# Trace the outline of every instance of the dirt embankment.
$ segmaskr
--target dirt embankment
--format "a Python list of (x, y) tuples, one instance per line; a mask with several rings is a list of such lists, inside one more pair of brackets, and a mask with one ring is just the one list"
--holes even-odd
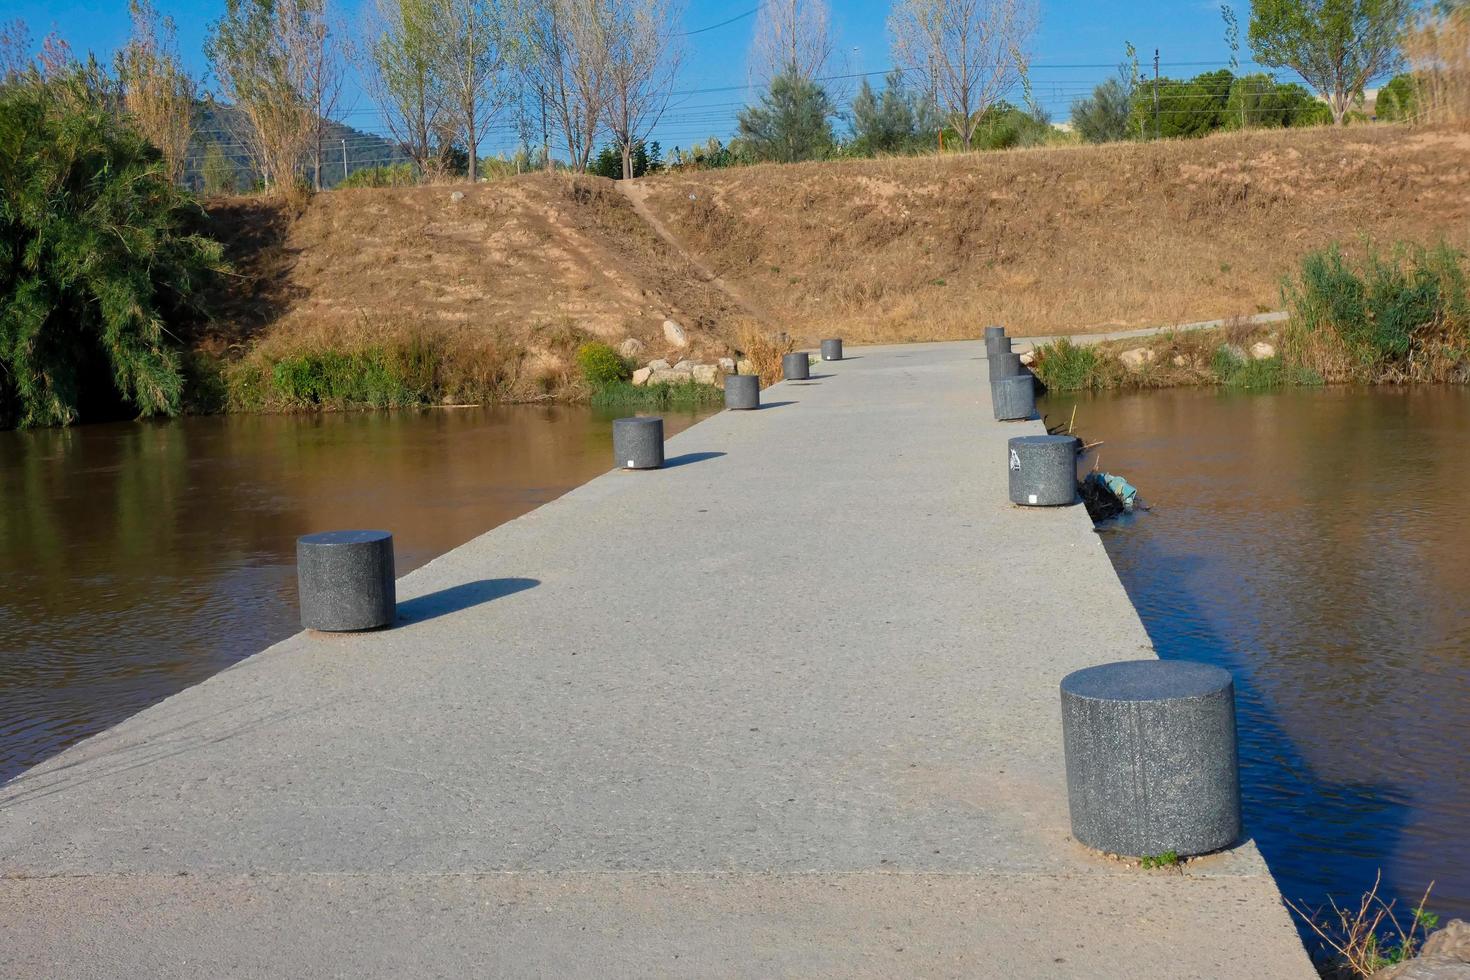
[(1356, 246), (1363, 240), (1470, 243), (1470, 134), (1381, 127), (1225, 134), (1203, 140), (750, 168), (661, 176), (638, 182), (631, 199), (608, 180), (537, 175), (465, 188), (441, 187), (345, 191), (320, 195), (292, 222), (241, 202), (215, 209), (248, 282), (219, 332), (227, 340), (360, 336), (382, 330), (465, 328), (535, 348), (540, 333), (572, 327), (615, 343), (629, 335), (647, 341), (649, 357), (667, 350), (660, 325), (670, 315), (689, 329), (696, 347), (721, 348), (751, 315), (806, 342), (833, 331), (857, 342), (974, 337), (985, 323), (1004, 323), (1016, 333), (1072, 333), (1224, 317), (1279, 308), (1279, 282), (1305, 252), (1335, 240)]

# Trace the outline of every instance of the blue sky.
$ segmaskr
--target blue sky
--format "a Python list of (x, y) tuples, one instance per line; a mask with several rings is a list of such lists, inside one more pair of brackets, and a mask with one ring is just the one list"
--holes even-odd
[[(1124, 43), (1132, 40), (1146, 62), (1159, 47), (1163, 73), (1184, 77), (1229, 62), (1218, 4), (1201, 0), (1135, 0), (1131, 2), (1088, 2), (1084, 0), (1041, 0), (1041, 27), (1032, 45), (1034, 87), (1039, 101), (1058, 120), (1065, 119), (1070, 103), (1107, 75), (1123, 59)], [(748, 15), (713, 30), (700, 30), (753, 10), (759, 0), (689, 0), (684, 17), (689, 48), (675, 101), (655, 135), (667, 148), (732, 133), (736, 109), (755, 95), (747, 89), (746, 57), (756, 18)], [(24, 19), (37, 38), (55, 27), (79, 53), (91, 50), (108, 56), (126, 37), (129, 25), (125, 0), (0, 0), (0, 20)], [(839, 57), (832, 74), (880, 72), (892, 65), (886, 29), (890, 0), (831, 0), (831, 18)], [(160, 10), (176, 19), (183, 55), (198, 72), (206, 68), (201, 46), (209, 23), (220, 15), (223, 0), (155, 0)], [(340, 114), (351, 126), (376, 131), (384, 129), (369, 99), (354, 89)], [(512, 141), (507, 134), (487, 140), (483, 152), (502, 150)], [(338, 9), (351, 17), (359, 9), (359, 0), (341, 0)], [(1243, 32), (1249, 7), (1236, 4)], [(840, 100), (844, 82), (832, 83)]]

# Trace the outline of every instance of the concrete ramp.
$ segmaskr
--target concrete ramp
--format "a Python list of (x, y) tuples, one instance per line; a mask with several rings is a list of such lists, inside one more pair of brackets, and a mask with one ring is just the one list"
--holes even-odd
[(763, 393), (766, 409), (717, 415), (669, 441), (664, 471), (610, 473), (453, 551), (401, 580), (398, 628), (356, 636), (297, 635), (0, 786), (0, 974), (20, 976), (702, 976), (1309, 977), (1314, 975), (1265, 865), (1251, 844), (1171, 870), (1148, 872), (1090, 853), (1069, 839), (1056, 687), (1063, 674), (1087, 664), (1150, 655), (1149, 641), (1082, 509), (1018, 510), (1007, 503), (1004, 440), (1042, 426), (991, 422), (981, 344), (869, 348)]

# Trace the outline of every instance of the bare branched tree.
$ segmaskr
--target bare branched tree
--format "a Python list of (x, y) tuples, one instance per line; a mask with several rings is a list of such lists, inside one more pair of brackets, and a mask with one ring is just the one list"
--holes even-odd
[(368, 42), (364, 44), (363, 65), (368, 87), (383, 114), (385, 124), (397, 142), (423, 174), (431, 176), (439, 171), (441, 133), (449, 126), (451, 97), (442, 70), (442, 0), (378, 0)]
[(183, 67), (178, 54), (175, 25), (170, 17), (160, 17), (150, 0), (132, 0), (129, 5), (132, 22), (132, 31), (128, 42), (115, 58), (116, 74), (121, 87), (122, 105), (140, 133), (161, 151), (169, 179), (177, 184), (183, 179), (186, 157), (194, 127), (194, 111), (198, 92), (196, 82)]
[(312, 19), (300, 36), (301, 56), (303, 62), (304, 100), (311, 110), (312, 133), (311, 148), (314, 190), (322, 190), (321, 174), (323, 169), (325, 138), (340, 102), (348, 53), (342, 44), (349, 34), (345, 29), (330, 27), (324, 0), (322, 0), (321, 15)]
[(1028, 61), (1027, 48), (1038, 24), (1036, 0), (898, 0), (889, 19), (895, 58), (905, 67), (922, 75), (949, 123), (960, 134), (964, 150), (971, 150), (974, 133), (985, 111), (999, 101), (1004, 93), (1021, 81)]
[(205, 47), (224, 100), (232, 104), (247, 123), (242, 134), (267, 186), (280, 193), (291, 191), (320, 125), (315, 110), (322, 100), (312, 73), (312, 53), (325, 28), (326, 0), (226, 0), (225, 16), (213, 25)]
[(607, 110), (611, 101), (610, 58), (612, 20), (607, 0), (529, 0), (517, 11), (516, 26), (524, 37), (524, 54), (519, 63), (530, 91), (541, 101), (562, 131), (571, 165), (577, 172), (585, 172), (598, 135), (607, 127)]
[(761, 84), (768, 85), (777, 76), (790, 75), (805, 81), (811, 81), (820, 76), (832, 57), (834, 49), (829, 26), (829, 13), (825, 0), (767, 0), (760, 7), (750, 55), (750, 72)]
[(479, 145), (489, 124), (506, 101), (507, 92), (501, 76), (505, 61), (502, 50), (500, 13), (494, 0), (440, 0), (444, 24), (441, 65), (449, 112), (457, 137), (463, 138), (468, 152), (468, 179), (472, 184), (477, 178)]
[(678, 30), (682, 20), (681, 0), (611, 0), (612, 24), (609, 58), (609, 127), (621, 150), (623, 178), (633, 177), (633, 155), (636, 144), (647, 138), (667, 107), (683, 53)]

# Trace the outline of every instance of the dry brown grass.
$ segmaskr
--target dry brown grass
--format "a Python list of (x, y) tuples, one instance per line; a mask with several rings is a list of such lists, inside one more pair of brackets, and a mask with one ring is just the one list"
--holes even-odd
[(1419, 101), (1418, 116), (1420, 121), (1434, 124), (1462, 126), (1470, 125), (1470, 6), (1447, 12), (1425, 11), (1406, 33), (1403, 42), (1404, 53), (1412, 66), (1417, 84)]
[[(640, 182), (640, 195), (676, 241), (662, 240), (610, 180), (537, 174), (474, 186), (359, 189), (320, 194), (295, 218), (259, 201), (222, 204), (213, 210), (241, 276), (211, 339), (214, 347), (331, 342), (341, 331), (422, 331), (522, 352), (520, 371), (544, 375), (552, 388), (568, 365), (542, 334), (550, 323), (615, 343), (630, 335), (646, 342), (646, 356), (712, 357), (755, 346), (748, 337), (752, 309), (761, 320), (755, 334), (789, 334), (802, 346), (836, 332), (853, 344), (974, 337), (985, 323), (1004, 323), (1016, 334), (1071, 333), (1207, 319), (1279, 308), (1279, 283), (1306, 252), (1333, 241), (1402, 239), (1470, 244), (1470, 134), (1386, 126), (1228, 134), (1202, 140), (745, 168), (659, 176)], [(660, 328), (666, 315), (682, 322), (694, 341), (688, 351), (670, 350)]]
[(743, 168), (654, 177), (648, 203), (713, 270), (782, 313), (782, 326), (810, 341), (838, 324), (852, 342), (972, 338), (984, 323), (1001, 322), (1020, 335), (1083, 332), (1200, 320), (1280, 308), (1279, 282), (1305, 252), (1337, 239), (1351, 244), (1361, 237), (1470, 244), (1470, 136), (1387, 126), (1223, 134), (1202, 140), (1032, 149), (968, 155)]
[(795, 350), (795, 343), (788, 336), (773, 334), (755, 322), (747, 319), (739, 323), (734, 332), (739, 353), (749, 360), (760, 378), (761, 388), (769, 386), (783, 379), (782, 360), (784, 355)]

